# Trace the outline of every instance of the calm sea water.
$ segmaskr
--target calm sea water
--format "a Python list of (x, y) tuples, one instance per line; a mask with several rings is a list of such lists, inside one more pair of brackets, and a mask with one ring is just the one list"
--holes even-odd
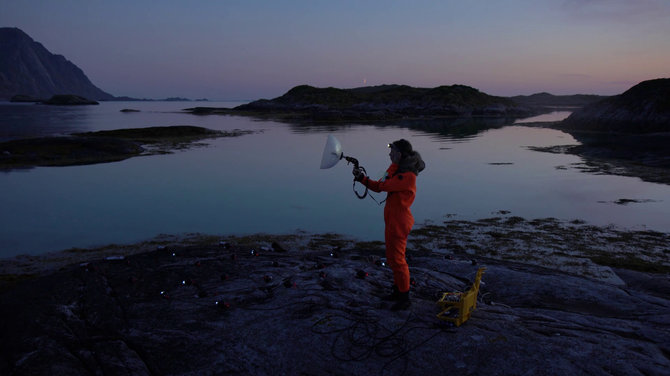
[[(94, 130), (175, 125), (193, 125), (222, 130), (247, 129), (257, 131), (251, 135), (209, 141), (207, 146), (165, 155), (134, 158), (114, 163), (84, 166), (40, 168), (0, 173), (0, 257), (48, 252), (70, 248), (129, 243), (152, 238), (160, 234), (206, 233), (211, 234), (289, 233), (298, 230), (341, 233), (365, 240), (383, 240), (383, 208), (370, 199), (358, 200), (352, 192), (351, 166), (341, 163), (328, 171), (318, 169), (327, 134), (334, 134), (343, 144), (345, 154), (358, 158), (371, 176), (379, 177), (389, 164), (387, 144), (402, 137), (410, 140), (426, 161), (427, 169), (419, 175), (417, 199), (412, 209), (417, 223), (445, 220), (445, 216), (461, 219), (476, 219), (494, 216), (501, 209), (526, 218), (582, 219), (593, 224), (670, 231), (670, 187), (626, 177), (591, 175), (565, 167), (581, 161), (578, 157), (529, 151), (527, 147), (577, 143), (570, 135), (556, 130), (533, 128), (499, 122), (489, 129), (484, 125), (459, 122), (436, 124), (421, 129), (362, 125), (332, 126), (302, 126), (230, 116), (196, 116), (177, 112), (196, 105), (231, 107), (240, 103), (150, 102), (115, 102), (83, 107), (53, 107), (37, 105), (0, 104), (0, 140)], [(646, 201), (622, 206), (613, 203), (621, 197)], [(557, 112), (535, 120), (559, 120), (569, 113)], [(140, 109), (139, 113), (120, 113), (123, 108)], [(380, 201), (384, 195), (374, 194)]]

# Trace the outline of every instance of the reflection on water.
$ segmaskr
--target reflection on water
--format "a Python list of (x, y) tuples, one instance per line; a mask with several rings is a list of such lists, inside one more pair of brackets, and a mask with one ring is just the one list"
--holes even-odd
[[(479, 123), (444, 122), (406, 125), (409, 127), (360, 125), (307, 127), (231, 116), (199, 116), (159, 111), (151, 112), (140, 103), (105, 103), (88, 110), (72, 109), (73, 126), (90, 130), (145, 126), (188, 124), (223, 130), (239, 128), (257, 130), (255, 134), (209, 141), (207, 146), (167, 155), (133, 158), (121, 162), (98, 165), (35, 169), (0, 174), (0, 257), (24, 253), (40, 253), (68, 248), (141, 241), (162, 233), (177, 234), (196, 232), (215, 234), (284, 233), (300, 229), (312, 232), (336, 232), (369, 240), (383, 240), (383, 209), (370, 199), (358, 200), (352, 191), (351, 167), (342, 162), (329, 170), (318, 169), (327, 133), (332, 133), (341, 141), (346, 155), (356, 156), (372, 177), (380, 177), (389, 165), (387, 143), (402, 138), (409, 139), (428, 165), (417, 180), (418, 194), (412, 209), (417, 222), (444, 220), (446, 214), (455, 214), (457, 219), (476, 219), (493, 216), (502, 209), (526, 218), (553, 217), (570, 220), (580, 218), (595, 224), (616, 224), (627, 227), (646, 226), (651, 229), (670, 231), (670, 187), (623, 177), (590, 175), (559, 167), (581, 162), (576, 156), (534, 152), (526, 147), (576, 144), (575, 138), (560, 131), (494, 123), (492, 127)], [(122, 114), (119, 109), (140, 106), (141, 113)], [(610, 204), (621, 199), (640, 200), (630, 205)]]
[(433, 134), (439, 135), (441, 139), (450, 140), (469, 139), (486, 130), (500, 128), (511, 123), (512, 119), (498, 118), (471, 118), (469, 119), (459, 118), (445, 119), (434, 119), (415, 121), (408, 121), (400, 122), (400, 126)]
[[(390, 122), (380, 122), (372, 126), (378, 128), (396, 128), (417, 130), (436, 135), (446, 140), (455, 140), (472, 138), (481, 132), (490, 129), (500, 128), (504, 126), (512, 124), (514, 119), (494, 118), (443, 118), (439, 119), (424, 119), (398, 120)], [(364, 126), (360, 124), (312, 124), (304, 122), (286, 123), (292, 131), (296, 133), (329, 133), (345, 131), (354, 127)]]
[(90, 106), (51, 106), (34, 104), (30, 103), (12, 104), (0, 104), (0, 141), (11, 139), (40, 136), (47, 130), (52, 134), (69, 134), (84, 129), (86, 120), (90, 116), (92, 111)]
[[(102, 102), (98, 105), (76, 106), (57, 106), (27, 103), (18, 103), (0, 102), (0, 142), (12, 139), (56, 135), (65, 135), (78, 132), (154, 126), (181, 125), (196, 125), (217, 128), (216, 118), (198, 117), (189, 114), (179, 113), (183, 109), (194, 106), (194, 102)], [(217, 107), (231, 107), (241, 102), (205, 102), (209, 105)], [(139, 109), (140, 112), (123, 113), (121, 109)]]
[(514, 124), (519, 124), (537, 122), (548, 122), (561, 121), (567, 118), (573, 111), (554, 111), (549, 113), (531, 117), (517, 120)]
[[(397, 120), (390, 122), (385, 122), (381, 121), (373, 125), (376, 127), (393, 127), (417, 130), (436, 135), (445, 140), (466, 140), (475, 137), (480, 133), (487, 130), (500, 128), (512, 124), (520, 124), (538, 122), (561, 121), (568, 117), (572, 111), (555, 111), (549, 113), (522, 119), (510, 118), (488, 118), (484, 117), (472, 118), (454, 118), (420, 119)], [(286, 122), (295, 133), (312, 133), (316, 132), (325, 133), (329, 133), (346, 130), (359, 125), (345, 124), (314, 124), (307, 122)]]

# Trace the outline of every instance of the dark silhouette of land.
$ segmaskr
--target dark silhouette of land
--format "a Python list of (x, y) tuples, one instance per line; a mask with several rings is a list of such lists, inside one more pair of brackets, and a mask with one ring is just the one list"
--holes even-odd
[(0, 169), (10, 169), (29, 168), (37, 166), (64, 166), (93, 164), (119, 161), (136, 156), (144, 155), (165, 154), (177, 149), (182, 149), (194, 146), (196, 142), (201, 140), (222, 137), (233, 137), (251, 133), (250, 131), (237, 131), (227, 132), (211, 130), (206, 128), (191, 126), (171, 126), (167, 127), (154, 127), (80, 133), (73, 134), (68, 137), (48, 137), (13, 140), (0, 143)]

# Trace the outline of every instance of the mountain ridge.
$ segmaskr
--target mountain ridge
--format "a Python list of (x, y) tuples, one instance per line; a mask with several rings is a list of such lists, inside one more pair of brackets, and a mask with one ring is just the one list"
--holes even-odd
[(32, 39), (28, 34), (17, 28), (3, 27), (0, 30), (0, 99), (9, 99), (16, 95), (22, 95), (37, 98), (49, 98), (54, 95), (65, 94), (71, 94), (97, 100), (111, 100), (115, 97), (94, 85), (81, 69), (62, 55), (53, 54), (40, 43)]

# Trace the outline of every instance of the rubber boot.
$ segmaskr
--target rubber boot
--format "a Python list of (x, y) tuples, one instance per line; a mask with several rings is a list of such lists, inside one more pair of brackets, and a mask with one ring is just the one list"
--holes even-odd
[(399, 296), (399, 290), (397, 286), (397, 285), (394, 284), (392, 287), (392, 292), (389, 294), (382, 297), (382, 300), (387, 301), (397, 301)]
[(399, 292), (398, 294), (398, 298), (391, 308), (390, 307), (391, 311), (397, 311), (404, 310), (408, 309), (411, 305), (411, 302), (409, 298), (409, 291), (406, 292)]

